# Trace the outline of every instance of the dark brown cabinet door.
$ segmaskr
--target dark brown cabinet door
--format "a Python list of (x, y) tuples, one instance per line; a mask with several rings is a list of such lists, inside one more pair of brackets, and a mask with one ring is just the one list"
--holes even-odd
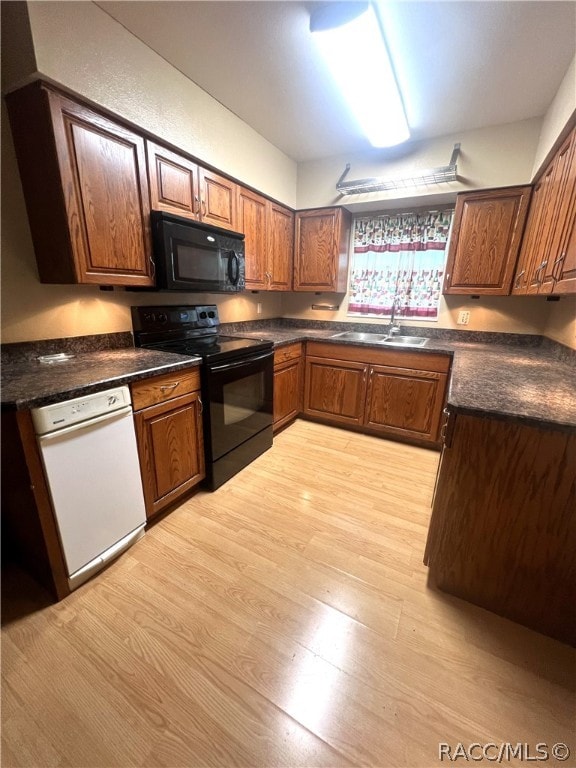
[(447, 294), (466, 294), (509, 295), (530, 200), (531, 186), (522, 186), (458, 194), (446, 268), (446, 275), (443, 292)]
[(575, 153), (576, 133), (572, 132), (563, 143), (553, 161), (553, 171), (549, 199), (545, 213), (548, 224), (542, 246), (541, 256), (543, 260), (537, 266), (531, 287), (530, 292), (551, 294), (554, 290), (558, 269), (565, 258), (564, 246), (567, 238), (567, 232), (576, 186), (576, 158)]
[(11, 95), (9, 103), (14, 138), (35, 247), (41, 281), (148, 286), (153, 284), (149, 224), (149, 198), (144, 139), (129, 129), (46, 87), (36, 84)]
[(548, 205), (553, 170), (551, 166), (534, 187), (526, 226), (512, 289), (512, 294), (526, 294), (533, 281), (533, 275), (538, 263), (541, 259), (541, 245), (546, 238), (546, 231), (547, 225), (545, 213)]
[(572, 130), (563, 142), (535, 186), (525, 233), (513, 288), (513, 294), (555, 294), (572, 293), (576, 291), (575, 277), (576, 259), (574, 252), (574, 230), (576, 214), (576, 130)]
[(294, 222), (294, 213), (290, 210), (268, 200), (267, 213), (267, 268), (269, 275), (268, 289), (278, 291), (292, 291), (293, 279)]
[(568, 607), (576, 603), (576, 538), (574, 534), (574, 468), (576, 464), (576, 435), (527, 424), (457, 413), (451, 416), (452, 426), (443, 451), (426, 548), (425, 562), (430, 568), (431, 581), (440, 589), (571, 644), (576, 645), (576, 613)]
[(144, 409), (135, 413), (135, 420), (147, 516), (151, 518), (164, 508), (175, 501), (187, 491), (199, 483), (205, 476), (200, 394), (195, 392)]
[(570, 222), (572, 226), (567, 234), (567, 241), (564, 243), (560, 261), (557, 266), (553, 291), (557, 295), (576, 293), (576, 192), (575, 194)]
[(372, 430), (431, 442), (438, 443), (441, 414), (445, 396), (447, 376), (440, 373), (382, 366), (371, 366), (369, 376), (365, 426)]
[(200, 220), (230, 230), (237, 231), (237, 185), (229, 179), (199, 166), (200, 200)]
[(274, 358), (274, 391), (273, 428), (275, 432), (279, 429), (295, 419), (302, 412), (302, 375), (303, 369), (302, 344), (296, 343), (276, 350)]
[(151, 209), (159, 210), (197, 220), (200, 206), (198, 184), (198, 166), (183, 156), (173, 152), (151, 141), (146, 141), (146, 147), (150, 185)]
[(294, 291), (316, 291), (345, 292), (347, 287), (347, 276), (351, 214), (343, 208), (327, 208), (298, 211), (295, 216)]
[(332, 422), (359, 425), (363, 424), (366, 394), (367, 364), (359, 362), (335, 360), (312, 357), (306, 357), (304, 414), (326, 419)]
[(239, 229), (245, 236), (245, 260), (246, 288), (256, 290), (266, 290), (269, 286), (267, 263), (267, 251), (266, 246), (267, 202), (265, 198), (242, 187), (238, 187), (238, 223)]

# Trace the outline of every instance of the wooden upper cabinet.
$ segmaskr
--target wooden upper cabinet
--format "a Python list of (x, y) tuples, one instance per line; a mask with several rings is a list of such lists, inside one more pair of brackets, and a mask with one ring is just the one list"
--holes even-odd
[(539, 253), (540, 245), (546, 238), (546, 231), (547, 223), (544, 214), (548, 204), (553, 170), (551, 166), (534, 187), (528, 216), (520, 253), (513, 282), (512, 294), (526, 294), (535, 268), (535, 263)]
[(293, 212), (243, 187), (238, 187), (238, 224), (240, 231), (245, 234), (246, 288), (254, 290), (266, 290), (283, 291), (292, 289), (293, 239), (293, 228), (294, 216)]
[(571, 219), (571, 225), (567, 234), (567, 238), (563, 247), (562, 258), (559, 262), (555, 274), (555, 280), (553, 288), (553, 292), (559, 295), (576, 293), (576, 196), (575, 194)]
[(237, 185), (229, 179), (205, 168), (183, 155), (172, 151), (151, 141), (147, 141), (147, 153), (151, 203), (152, 209), (159, 210), (205, 222), (230, 230), (239, 229), (237, 214)]
[(144, 139), (129, 129), (38, 83), (11, 94), (7, 100), (16, 150), (41, 282), (153, 286), (149, 222), (149, 198)]
[(531, 191), (531, 186), (522, 186), (463, 193), (458, 194), (446, 268), (446, 275), (443, 290), (444, 294), (470, 294), (507, 295), (511, 292), (512, 282), (528, 209)]
[(264, 290), (268, 288), (267, 272), (266, 223), (267, 202), (265, 198), (243, 187), (238, 187), (238, 223), (239, 229), (245, 236), (245, 266), (246, 288), (256, 290)]
[(159, 210), (197, 220), (200, 207), (198, 181), (198, 166), (194, 162), (151, 141), (147, 141), (146, 144), (151, 203), (152, 209)]
[(347, 288), (347, 278), (351, 214), (344, 208), (324, 208), (296, 212), (295, 220), (294, 277), (294, 291), (316, 291), (345, 292)]
[(201, 221), (210, 223), (216, 226), (235, 231), (238, 229), (237, 214), (237, 185), (229, 179), (214, 172), (199, 166), (200, 204), (200, 213), (199, 217)]
[(291, 291), (293, 283), (294, 219), (294, 212), (278, 204), (268, 201), (267, 206), (267, 266), (269, 277), (269, 289), (277, 291)]
[(571, 293), (576, 291), (574, 280), (576, 267), (574, 251), (574, 232), (576, 213), (576, 128), (567, 136), (535, 185), (529, 217), (513, 288), (515, 294), (532, 294)]

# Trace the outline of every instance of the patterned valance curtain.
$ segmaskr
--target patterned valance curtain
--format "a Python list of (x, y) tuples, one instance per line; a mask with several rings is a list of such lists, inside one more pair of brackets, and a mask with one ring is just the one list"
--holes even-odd
[(352, 314), (389, 316), (395, 300), (398, 317), (433, 320), (437, 318), (446, 256), (446, 250), (453, 210), (439, 212), (409, 213), (355, 219), (348, 312)]

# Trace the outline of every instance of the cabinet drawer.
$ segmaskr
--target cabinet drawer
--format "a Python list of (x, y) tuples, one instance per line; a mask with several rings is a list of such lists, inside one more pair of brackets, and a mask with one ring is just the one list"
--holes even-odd
[(274, 362), (275, 366), (287, 361), (301, 357), (302, 353), (302, 343), (295, 343), (287, 345), (275, 350), (274, 355)]
[(136, 411), (200, 389), (200, 369), (195, 369), (156, 376), (136, 382), (131, 385), (133, 408)]

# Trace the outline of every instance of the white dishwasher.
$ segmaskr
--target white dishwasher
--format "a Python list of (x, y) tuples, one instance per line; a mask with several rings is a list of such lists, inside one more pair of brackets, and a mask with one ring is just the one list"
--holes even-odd
[(146, 517), (129, 388), (124, 386), (31, 410), (66, 565), (70, 589), (76, 588), (144, 535)]

